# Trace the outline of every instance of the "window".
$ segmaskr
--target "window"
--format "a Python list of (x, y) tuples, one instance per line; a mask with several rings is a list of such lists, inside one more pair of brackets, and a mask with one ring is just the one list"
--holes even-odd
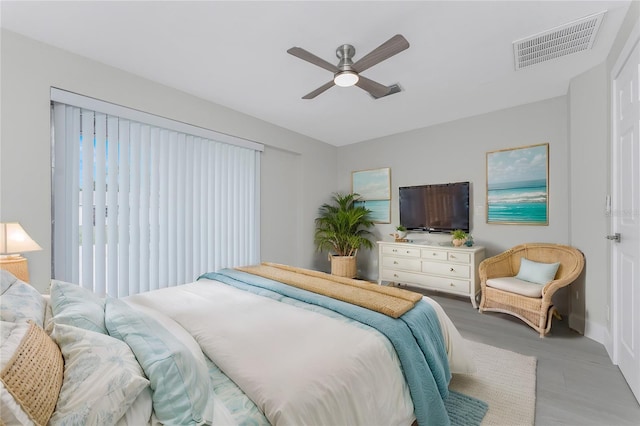
[(259, 259), (259, 196), (260, 144), (58, 90), (52, 89), (52, 187), (53, 206), (52, 241), (53, 253), (52, 276), (56, 279), (77, 283), (98, 293), (118, 297), (194, 281), (202, 273), (228, 267), (257, 263)]

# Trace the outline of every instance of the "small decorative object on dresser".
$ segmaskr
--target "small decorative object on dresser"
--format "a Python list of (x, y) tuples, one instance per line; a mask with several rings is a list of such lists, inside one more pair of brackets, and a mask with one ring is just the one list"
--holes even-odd
[(480, 282), (478, 274), (478, 266), (485, 256), (485, 248), (480, 246), (466, 247), (444, 247), (437, 245), (428, 245), (409, 243), (395, 243), (378, 241), (379, 253), (379, 274), (378, 283), (382, 285), (383, 281), (407, 284), (421, 288), (449, 293), (469, 297), (474, 308), (477, 308), (476, 298), (480, 293)]
[(467, 233), (460, 229), (455, 229), (457, 230), (452, 231), (452, 243), (455, 247), (459, 247), (463, 245), (466, 241), (468, 236)]
[(407, 233), (407, 229), (403, 225), (399, 225), (395, 228), (396, 230), (397, 231), (393, 234), (389, 234), (395, 239), (395, 242), (409, 242), (406, 238)]

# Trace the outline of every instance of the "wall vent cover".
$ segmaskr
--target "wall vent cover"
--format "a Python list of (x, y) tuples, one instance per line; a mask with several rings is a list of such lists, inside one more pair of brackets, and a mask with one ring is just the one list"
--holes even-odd
[(589, 49), (593, 46), (598, 30), (606, 12), (606, 10), (532, 36), (512, 42), (515, 58), (515, 69), (519, 70), (536, 64)]

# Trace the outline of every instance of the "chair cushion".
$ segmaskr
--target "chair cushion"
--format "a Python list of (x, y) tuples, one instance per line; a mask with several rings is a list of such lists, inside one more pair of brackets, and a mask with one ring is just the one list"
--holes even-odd
[(503, 277), (501, 278), (494, 278), (486, 280), (486, 285), (490, 287), (532, 298), (541, 298), (543, 286), (538, 284), (522, 280), (515, 277)]
[(532, 261), (523, 257), (521, 260), (520, 268), (516, 278), (538, 284), (544, 285), (553, 280), (560, 265), (560, 262), (552, 263), (544, 263)]

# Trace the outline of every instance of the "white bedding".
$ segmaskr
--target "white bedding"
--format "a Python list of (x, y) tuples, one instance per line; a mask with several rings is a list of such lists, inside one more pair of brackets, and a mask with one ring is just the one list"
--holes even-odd
[[(412, 402), (395, 352), (387, 339), (372, 328), (357, 326), (341, 320), (239, 290), (216, 281), (202, 280), (195, 283), (128, 297), (126, 301), (133, 306), (142, 305), (165, 313), (193, 335), (205, 354), (251, 398), (272, 424), (411, 424), (414, 419)], [(440, 306), (429, 298), (425, 299), (436, 308), (446, 344), (452, 373), (467, 373), (475, 371), (463, 340)], [(221, 408), (217, 414), (221, 415), (220, 424), (228, 424), (229, 419)]]

